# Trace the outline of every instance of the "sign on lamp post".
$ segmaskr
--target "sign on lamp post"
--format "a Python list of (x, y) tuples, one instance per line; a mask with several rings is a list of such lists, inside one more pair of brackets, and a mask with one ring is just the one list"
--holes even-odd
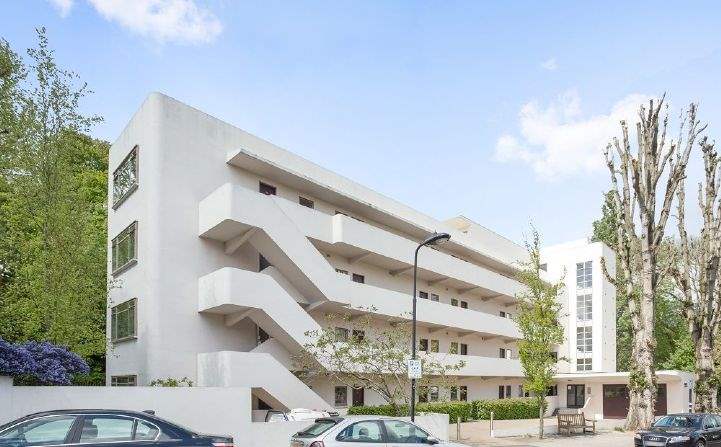
[(408, 359), (408, 379), (422, 379), (422, 370), (421, 361), (418, 359)]

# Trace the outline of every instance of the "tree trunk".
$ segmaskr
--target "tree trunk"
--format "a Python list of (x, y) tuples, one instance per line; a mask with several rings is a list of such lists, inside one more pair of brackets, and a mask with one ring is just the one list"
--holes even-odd
[(695, 392), (696, 396), (695, 407), (695, 412), (712, 412), (716, 410), (716, 406), (717, 386), (714, 382), (713, 378), (714, 374), (713, 343), (711, 331), (705, 328), (695, 328), (692, 334), (695, 347), (696, 364), (695, 373)]
[(543, 404), (539, 405), (539, 439), (542, 439), (544, 436), (544, 408)]
[(648, 232), (641, 238), (642, 252), (642, 288), (636, 312), (632, 312), (631, 316), (635, 332), (633, 338), (633, 353), (635, 361), (631, 370), (629, 379), (630, 401), (629, 412), (627, 418), (626, 429), (633, 430), (649, 427), (653, 421), (656, 393), (656, 380), (654, 366), (654, 299), (656, 268), (653, 250), (650, 246)]

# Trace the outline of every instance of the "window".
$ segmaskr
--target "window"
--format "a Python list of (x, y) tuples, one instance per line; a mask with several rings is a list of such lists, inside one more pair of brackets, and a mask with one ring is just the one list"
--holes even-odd
[(137, 318), (137, 299), (132, 299), (115, 306), (111, 309), (111, 340), (114, 342), (118, 342), (135, 338), (137, 334), (137, 326), (136, 322)]
[(550, 353), (551, 358), (555, 361), (557, 362), (558, 360), (558, 352), (553, 351), (553, 352)]
[(439, 340), (431, 340), (430, 343), (430, 352), (434, 353), (438, 353), (439, 351)]
[(334, 401), (336, 407), (343, 407), (347, 406), (348, 401), (347, 388), (346, 386), (336, 386), (334, 393)]
[(138, 187), (138, 146), (135, 146), (113, 173), (113, 209), (117, 209)]
[(581, 289), (586, 288), (592, 287), (592, 261), (587, 261), (576, 264), (577, 272), (577, 288)]
[(418, 389), (418, 401), (421, 402), (428, 402), (428, 387), (426, 386), (419, 386)]
[(461, 301), (460, 303), (460, 307), (464, 309), (468, 309), (468, 302), (466, 301)]
[(76, 418), (70, 415), (58, 415), (45, 417), (31, 420), (20, 424), (0, 435), (0, 444), (12, 446), (40, 446), (66, 443), (71, 428)]
[(499, 358), (507, 358), (506, 349), (504, 348), (499, 348)]
[(584, 294), (582, 295), (577, 295), (577, 319), (580, 321), (590, 321), (592, 318), (592, 294)]
[(583, 353), (592, 353), (592, 326), (582, 326), (577, 328), (577, 337), (576, 341), (577, 347), (577, 351)]
[(512, 386), (510, 385), (499, 385), (498, 392), (499, 399), (511, 398), (512, 396)]
[(419, 351), (423, 352), (427, 352), (429, 344), (428, 343), (428, 339), (420, 339), (419, 342)]
[(525, 396), (524, 395), (524, 390), (523, 385), (518, 385), (518, 397), (529, 397), (531, 395), (527, 392), (525, 392)]
[(431, 293), (430, 296), (430, 300), (432, 301), (439, 302), (439, 295), (437, 294)]
[(355, 282), (360, 283), (364, 283), (365, 280), (364, 275), (353, 273), (352, 276), (352, 281)]
[(257, 330), (257, 336), (256, 341), (257, 339), (257, 345), (261, 344), (269, 339), (270, 339), (270, 335), (264, 330), (259, 326), (256, 326)]
[(337, 273), (345, 275), (349, 275), (349, 272), (346, 270), (341, 269), (337, 268), (335, 269), (336, 273)]
[(80, 434), (79, 443), (91, 443), (121, 441), (133, 441), (133, 433), (134, 419), (109, 416), (85, 416)]
[(158, 427), (148, 422), (140, 420), (137, 420), (137, 423), (135, 431), (134, 440), (138, 440), (151, 441), (156, 439), (161, 433)]
[(386, 429), (389, 444), (428, 444), (428, 439), (430, 435), (420, 428), (413, 424), (407, 422), (395, 420), (383, 420), (383, 423)]
[(428, 299), (428, 292), (423, 291), (419, 291), (418, 293), (418, 297), (422, 299)]
[(468, 355), (468, 345), (464, 343), (461, 343), (460, 346), (460, 355)]
[(259, 182), (259, 192), (266, 195), (275, 195), (277, 194), (276, 187), (265, 183), (263, 182)]
[(136, 256), (137, 234), (137, 221), (131, 224), (126, 228), (112, 240), (112, 267), (113, 275), (117, 274), (129, 267), (133, 265), (137, 262)]
[(567, 402), (566, 406), (569, 408), (582, 408), (585, 403), (585, 385), (579, 384), (574, 384), (572, 385), (567, 385)]
[(459, 303), (458, 299), (451, 299), (451, 304), (452, 306), (456, 306), (457, 307)]
[(506, 317), (506, 313), (504, 311), (500, 311), (500, 314), (499, 312), (500, 317), (504, 318)]
[(458, 342), (450, 342), (449, 353), (452, 354), (458, 354)]
[(547, 396), (557, 396), (558, 394), (558, 387), (557, 385), (553, 385), (547, 388)]
[(578, 358), (576, 362), (577, 367), (577, 371), (591, 371), (592, 369), (592, 359), (590, 358)]
[(349, 337), (349, 329), (346, 328), (336, 327), (334, 331), (335, 333), (336, 340), (343, 341), (347, 341)]
[(299, 196), (299, 204), (308, 208), (314, 209), (314, 201), (301, 196)]
[(511, 319), (513, 318), (512, 314), (508, 312), (506, 312), (506, 318)]
[(355, 341), (359, 342), (364, 340), (365, 336), (365, 332), (362, 330), (355, 330), (355, 328), (352, 332), (352, 336)]
[(429, 387), (428, 400), (431, 402), (437, 402), (439, 399), (439, 387), (437, 386), (431, 386)]
[(347, 442), (352, 442), (383, 443), (383, 434), (379, 421), (362, 421), (350, 425), (341, 431), (336, 437), (336, 441)]
[(454, 386), (451, 386), (450, 389), (450, 399), (451, 401), (455, 401), (458, 400), (458, 387)]
[(464, 385), (459, 387), (460, 395), (460, 401), (467, 401), (468, 397), (467, 386)]
[(269, 267), (273, 266), (272, 265), (263, 255), (259, 253), (259, 272), (264, 270), (265, 268)]
[(121, 376), (111, 376), (111, 386), (137, 386), (137, 375), (123, 375)]

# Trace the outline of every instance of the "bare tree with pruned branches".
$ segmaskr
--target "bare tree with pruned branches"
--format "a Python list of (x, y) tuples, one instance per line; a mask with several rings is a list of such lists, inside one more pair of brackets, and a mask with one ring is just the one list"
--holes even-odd
[(665, 273), (659, 268), (659, 257), (667, 223), (676, 192), (684, 177), (690, 153), (697, 137), (705, 129), (696, 118), (697, 106), (693, 103), (682, 117), (678, 139), (667, 141), (668, 111), (664, 96), (658, 100), (650, 100), (647, 108), (641, 105), (636, 126), (636, 150), (632, 149), (627, 123), (621, 120), (622, 139), (614, 138), (604, 152), (612, 183), (612, 195), (616, 205), (618, 223), (615, 249), (619, 258), (618, 268), (619, 276), (612, 276), (604, 269), (607, 277), (616, 287), (622, 299), (627, 299), (633, 332), (632, 357), (629, 382), (630, 403), (626, 426), (630, 429), (649, 426), (653, 422), (656, 393), (656, 379), (654, 365), (654, 308), (657, 286)]
[(695, 349), (695, 389), (696, 395), (695, 410), (701, 412), (715, 411), (717, 388), (714, 360), (714, 346), (713, 339), (721, 322), (721, 285), (718, 279), (719, 275), (721, 255), (721, 199), (718, 194), (721, 183), (721, 162), (713, 144), (705, 137), (700, 140), (700, 146), (703, 154), (705, 177), (703, 182), (698, 184), (698, 203), (703, 221), (699, 237), (689, 238), (686, 230), (684, 181), (681, 182), (677, 191), (677, 205), (679, 242), (676, 246), (675, 260), (672, 270), (678, 295), (683, 307), (683, 311)]

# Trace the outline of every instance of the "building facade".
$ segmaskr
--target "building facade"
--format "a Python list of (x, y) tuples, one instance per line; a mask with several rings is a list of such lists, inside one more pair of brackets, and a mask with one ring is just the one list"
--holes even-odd
[[(514, 277), (519, 264), (527, 259), (526, 249), (461, 216), (443, 221), (436, 220), (243, 131), (162, 94), (150, 94), (111, 148), (109, 191), (109, 301), (108, 326), (111, 337), (107, 363), (107, 383), (114, 385), (146, 385), (157, 379), (187, 377), (198, 385), (251, 387), (253, 391), (253, 408), (343, 408), (351, 405), (384, 403), (375, 395), (323, 380), (306, 385), (293, 374), (293, 357), (308, 340), (308, 332), (327, 326), (326, 314), (351, 312), (370, 316), (379, 326), (410, 312), (413, 252), (418, 242), (434, 231), (451, 233), (451, 241), (436, 249), (424, 249), (419, 260), (418, 339), (427, 353), (451, 362), (462, 360), (466, 365), (457, 373), (459, 389), (453, 398), (472, 400), (523, 396), (522, 373), (517, 351), (518, 329), (512, 319), (522, 286)], [(601, 257), (612, 267), (613, 255), (604, 245), (581, 242), (546, 249), (543, 253), (549, 277), (568, 282), (562, 304), (566, 310), (567, 343), (559, 347), (559, 373), (615, 373), (615, 294), (601, 272)], [(444, 399), (443, 390), (431, 390), (428, 399)], [(568, 398), (552, 396), (556, 406), (566, 406)], [(351, 333), (351, 323), (336, 328)]]

